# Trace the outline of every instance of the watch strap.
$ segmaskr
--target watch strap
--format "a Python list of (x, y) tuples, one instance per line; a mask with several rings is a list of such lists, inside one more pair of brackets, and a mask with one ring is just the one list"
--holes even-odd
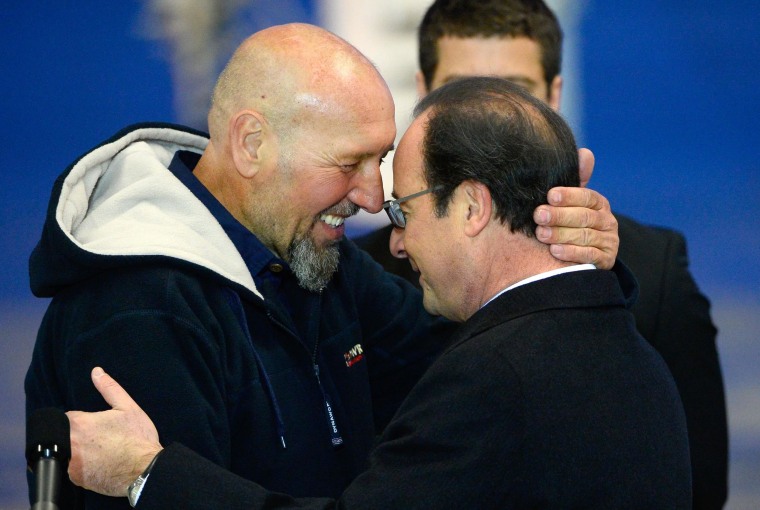
[(146, 468), (129, 486), (127, 492), (127, 496), (130, 506), (134, 508), (138, 501), (150, 473), (157, 459), (164, 450), (160, 450), (153, 458)]

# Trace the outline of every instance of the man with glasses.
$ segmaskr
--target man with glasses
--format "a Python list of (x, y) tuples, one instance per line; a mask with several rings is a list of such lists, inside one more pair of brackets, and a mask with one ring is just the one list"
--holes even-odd
[[(639, 296), (632, 308), (638, 330), (662, 356), (676, 381), (684, 406), (688, 424), (693, 474), (694, 509), (721, 509), (727, 498), (728, 448), (727, 421), (723, 381), (716, 344), (717, 331), (710, 316), (710, 304), (702, 293), (689, 270), (685, 237), (671, 229), (647, 226), (617, 212), (620, 240), (619, 259), (631, 269), (639, 284)], [(419, 27), (419, 70), (416, 76), (417, 88), (420, 97), (452, 80), (466, 76), (490, 75), (503, 77), (520, 85), (556, 110), (560, 109), (564, 80), (561, 73), (562, 31), (555, 16), (542, 0), (436, 0), (428, 9)], [(364, 248), (387, 270), (403, 277), (419, 287), (419, 276), (406, 261), (391, 256), (387, 247), (392, 229), (390, 225), (355, 241)]]
[[(74, 450), (70, 474), (75, 482), (104, 491), (103, 477), (93, 476), (94, 469), (109, 473), (120, 463), (148, 466), (139, 508), (228, 509), (361, 509), (648, 508), (689, 509), (691, 504), (688, 443), (685, 421), (677, 389), (662, 359), (637, 332), (615, 275), (590, 265), (559, 262), (535, 236), (534, 209), (546, 201), (549, 188), (578, 185), (578, 154), (571, 131), (554, 111), (513, 83), (496, 78), (471, 78), (450, 83), (428, 95), (415, 110), (416, 118), (400, 142), (394, 162), (394, 192), (400, 197), (384, 205), (394, 225), (390, 246), (396, 257), (407, 258), (420, 272), (426, 310), (463, 323), (449, 345), (412, 390), (382, 436), (370, 459), (369, 469), (350, 484), (338, 500), (293, 498), (234, 476), (177, 443), (163, 449), (148, 418), (111, 378), (97, 370), (92, 379), (114, 409), (101, 414), (70, 412)], [(110, 495), (124, 496), (130, 477), (117, 475), (108, 478)]]

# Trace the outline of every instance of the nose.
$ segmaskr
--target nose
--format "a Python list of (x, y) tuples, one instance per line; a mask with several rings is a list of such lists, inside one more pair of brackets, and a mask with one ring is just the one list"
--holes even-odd
[(384, 194), (379, 163), (369, 163), (353, 176), (352, 188), (347, 197), (357, 205), (370, 213), (381, 212)]
[(389, 243), (389, 248), (392, 255), (397, 258), (407, 258), (407, 254), (405, 250), (404, 241), (404, 229), (394, 227), (391, 232)]

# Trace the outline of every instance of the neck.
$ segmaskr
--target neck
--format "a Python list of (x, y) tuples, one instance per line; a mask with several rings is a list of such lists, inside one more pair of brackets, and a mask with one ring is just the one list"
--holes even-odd
[(521, 234), (509, 233), (507, 242), (503, 242), (495, 245), (485, 252), (485, 260), (477, 266), (488, 268), (483, 278), (478, 309), (496, 295), (505, 289), (527, 278), (546, 272), (575, 265), (575, 263), (561, 261), (553, 257), (549, 251), (549, 247), (533, 238), (529, 238)]
[(217, 160), (213, 144), (210, 142), (200, 159), (193, 172), (196, 177), (227, 210), (238, 221), (247, 228), (252, 231), (251, 225), (247, 224), (243, 209), (244, 198), (241, 194), (241, 187), (235, 185), (234, 174), (230, 173), (226, 167)]

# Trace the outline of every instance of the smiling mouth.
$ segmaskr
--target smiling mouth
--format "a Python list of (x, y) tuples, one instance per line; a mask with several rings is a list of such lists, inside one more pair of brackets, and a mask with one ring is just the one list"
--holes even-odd
[(339, 216), (327, 214), (323, 214), (319, 216), (320, 220), (333, 228), (337, 228), (341, 226), (344, 222), (346, 218), (342, 216)]
[(344, 201), (329, 208), (322, 211), (318, 216), (319, 220), (334, 229), (337, 229), (343, 225), (346, 219), (358, 213), (359, 209), (357, 205), (345, 199)]

